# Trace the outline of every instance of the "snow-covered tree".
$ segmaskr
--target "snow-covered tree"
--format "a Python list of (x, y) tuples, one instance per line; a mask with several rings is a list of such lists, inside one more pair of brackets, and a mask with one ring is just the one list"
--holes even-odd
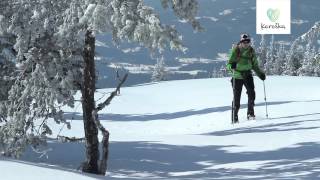
[(214, 68), (211, 73), (210, 72), (209, 78), (218, 78), (219, 76), (219, 70), (218, 72), (217, 68)]
[(163, 56), (162, 57), (157, 59), (157, 63), (155, 64), (153, 73), (151, 79), (154, 82), (162, 81), (166, 80), (167, 73), (166, 66)]
[[(54, 18), (58, 16), (56, 11), (63, 14), (60, 5), (65, 6), (61, 3), (54, 6), (48, 1), (0, 1), (7, 4), (3, 7), (1, 22), (2, 27), (0, 33), (3, 39), (8, 40), (13, 43), (13, 47), (11, 55), (15, 55), (15, 63), (18, 68), (14, 76), (10, 77), (14, 82), (10, 88), (6, 102), (3, 102), (2, 114), (8, 121), (0, 130), (0, 137), (3, 149), (7, 155), (18, 156), (28, 144), (37, 145), (45, 141), (45, 135), (52, 133), (47, 124), (48, 118), (53, 118), (57, 123), (66, 122), (62, 115), (61, 106), (67, 104), (73, 106), (73, 95), (76, 89), (74, 85), (80, 71), (78, 64), (81, 59), (81, 52), (77, 56), (74, 52), (75, 47), (81, 48), (81, 44), (78, 45), (76, 39), (67, 39), (76, 46), (72, 47), (60, 44), (61, 40), (66, 41), (62, 36), (58, 34), (58, 25)], [(2, 57), (7, 61), (11, 60), (13, 56), (7, 55)], [(12, 37), (15, 38), (11, 41)]]
[(199, 31), (203, 30), (199, 23), (195, 18), (197, 14), (198, 10), (198, 4), (197, 0), (161, 0), (162, 4), (162, 5), (164, 8), (168, 8), (170, 6), (173, 10), (175, 14), (179, 19), (184, 20), (185, 20), (191, 23), (193, 28), (197, 31)]
[(256, 47), (255, 43), (256, 43), (254, 39), (255, 38), (251, 38), (251, 47), (255, 49)]
[(305, 50), (304, 56), (304, 60), (303, 60), (301, 68), (298, 70), (298, 74), (301, 76), (312, 76), (314, 75), (315, 65), (314, 61), (315, 61), (316, 52), (315, 47), (312, 48), (310, 43), (308, 43)]
[[(285, 70), (285, 74), (290, 75), (299, 75), (300, 72), (305, 70), (307, 66), (310, 66), (309, 62), (305, 58), (306, 53), (306, 48), (310, 49), (310, 47), (312, 51), (313, 47), (319, 42), (317, 42), (320, 36), (320, 22), (316, 22), (314, 26), (307, 32), (301, 36), (296, 39), (295, 40), (292, 44), (289, 53), (286, 64)], [(302, 68), (299, 72), (300, 67), (301, 69), (304, 63), (304, 66), (302, 71)]]
[(320, 37), (320, 22), (316, 22), (314, 26), (307, 32), (304, 34), (299, 38), (301, 44), (302, 43), (306, 43), (304, 54), (304, 58), (302, 63), (302, 67), (299, 70), (299, 75), (312, 76), (316, 75), (315, 74), (315, 67), (317, 66), (315, 62), (316, 61), (315, 57), (317, 53), (316, 49), (318, 45), (318, 40)]
[(3, 21), (4, 16), (0, 16), (0, 88), (0, 108), (0, 112), (5, 111), (3, 108), (5, 108), (4, 104), (5, 102), (8, 98), (8, 93), (10, 89), (12, 86), (15, 74), (15, 56), (16, 52), (14, 51), (13, 47), (15, 40), (15, 39), (12, 35), (1, 29), (4, 29), (7, 25), (5, 21)]
[(260, 45), (257, 51), (257, 56), (258, 56), (260, 61), (259, 65), (264, 69), (267, 59), (267, 53), (268, 49), (266, 40), (265, 39), (265, 35), (263, 34), (262, 33), (261, 38)]
[(318, 77), (320, 77), (320, 53), (318, 53), (314, 58), (314, 75)]
[(217, 78), (228, 77), (228, 73), (225, 67), (226, 67), (225, 65), (221, 65), (220, 68), (214, 68), (212, 72), (211, 73), (210, 78)]
[(301, 68), (302, 64), (301, 60), (302, 61), (304, 57), (303, 56), (303, 52), (304, 50), (302, 46), (298, 44), (298, 40), (295, 40), (291, 46), (289, 53), (288, 51), (287, 61), (286, 59), (284, 74), (289, 75), (297, 76), (298, 74), (298, 70)]
[[(153, 8), (144, 5), (143, 0), (61, 0), (57, 1), (45, 0), (1, 0), (0, 5), (1, 9), (0, 16), (0, 37), (6, 39), (13, 37), (13, 47), (15, 63), (19, 68), (14, 71), (19, 73), (14, 77), (14, 82), (8, 94), (4, 110), (0, 113), (8, 120), (0, 129), (0, 138), (3, 151), (8, 155), (19, 156), (27, 145), (37, 146), (46, 141), (46, 135), (52, 132), (47, 123), (51, 117), (58, 123), (67, 123), (60, 108), (64, 105), (73, 106), (74, 101), (73, 96), (77, 89), (81, 89), (82, 95), (83, 114), (86, 142), (86, 161), (83, 167), (83, 171), (93, 173), (105, 173), (106, 165), (107, 149), (103, 149), (103, 156), (99, 165), (99, 155), (98, 128), (102, 131), (104, 138), (108, 142), (108, 132), (99, 124), (97, 113), (111, 101), (114, 96), (113, 94), (102, 104), (96, 106), (94, 99), (95, 83), (94, 50), (95, 34), (100, 32), (111, 33), (116, 44), (122, 41), (137, 42), (148, 48), (154, 53), (164, 51), (166, 47), (177, 50), (185, 50), (180, 36), (174, 27), (161, 24), (159, 17), (154, 13)], [(189, 21), (196, 30), (202, 29), (195, 18), (198, 7), (197, 0), (161, 0), (164, 7), (171, 7), (179, 18)], [(6, 61), (11, 56), (5, 56)], [(8, 34), (7, 38), (4, 34)]]
[(276, 50), (275, 62), (273, 64), (272, 74), (277, 75), (281, 75), (283, 72), (284, 68), (284, 64), (286, 61), (286, 51), (284, 45), (285, 44), (279, 43), (279, 46), (277, 52)]
[(275, 48), (275, 44), (274, 35), (272, 35), (271, 38), (269, 46), (267, 52), (267, 58), (265, 66), (266, 73), (269, 74), (274, 74), (274, 68), (278, 68), (276, 67), (275, 66), (276, 52)]
[(320, 21), (317, 22), (304, 34), (298, 38), (296, 39), (301, 43), (308, 43), (312, 45), (313, 46), (317, 44), (318, 44), (318, 42), (320, 35)]

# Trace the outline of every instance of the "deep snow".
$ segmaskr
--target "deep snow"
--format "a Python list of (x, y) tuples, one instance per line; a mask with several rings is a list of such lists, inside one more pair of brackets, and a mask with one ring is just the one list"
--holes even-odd
[[(29, 149), (19, 162), (8, 158), (0, 160), (1, 179), (38, 179), (89, 179), (93, 178), (106, 179), (240, 179), (320, 179), (320, 135), (319, 131), (320, 123), (320, 78), (312, 77), (304, 77), (276, 76), (267, 78), (266, 83), (269, 119), (265, 119), (265, 109), (262, 80), (255, 78), (256, 92), (256, 109), (257, 120), (249, 121), (245, 120), (247, 97), (243, 88), (242, 104), (239, 116), (240, 124), (232, 125), (230, 118), (232, 91), (229, 78), (186, 80), (165, 82), (128, 87), (121, 89), (121, 95), (115, 98), (111, 105), (100, 113), (100, 119), (111, 134), (109, 169), (106, 177), (86, 175), (77, 170), (84, 159), (84, 143), (63, 143), (53, 140), (48, 143), (48, 154), (40, 157)], [(81, 106), (76, 105), (75, 109), (65, 108), (67, 118), (71, 119), (72, 129), (63, 128), (60, 135), (83, 137), (83, 124), (81, 114)], [(108, 94), (112, 89), (98, 90), (96, 99)], [(56, 138), (62, 125), (55, 125), (52, 138)]]

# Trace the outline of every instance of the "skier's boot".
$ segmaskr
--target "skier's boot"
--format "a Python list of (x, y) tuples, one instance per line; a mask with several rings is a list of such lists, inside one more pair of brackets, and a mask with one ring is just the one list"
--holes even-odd
[(253, 114), (247, 114), (247, 120), (255, 120), (255, 115)]
[(233, 123), (239, 123), (238, 116), (239, 115), (235, 115), (234, 118)]
[(248, 105), (247, 116), (247, 120), (255, 120), (255, 115), (253, 105), (253, 103), (251, 103)]

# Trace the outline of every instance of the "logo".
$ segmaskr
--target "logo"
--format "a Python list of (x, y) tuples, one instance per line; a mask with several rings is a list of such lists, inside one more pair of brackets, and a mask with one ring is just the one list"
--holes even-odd
[(270, 20), (270, 21), (275, 22), (279, 19), (280, 14), (280, 10), (278, 9), (273, 9), (269, 8), (267, 11), (267, 15)]
[(255, 0), (257, 1), (256, 6), (257, 4), (256, 11), (256, 28), (257, 34), (290, 34), (291, 32), (291, 0)]

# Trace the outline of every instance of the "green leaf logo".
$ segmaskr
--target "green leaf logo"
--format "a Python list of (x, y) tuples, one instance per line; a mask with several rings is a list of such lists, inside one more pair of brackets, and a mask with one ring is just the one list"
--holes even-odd
[(269, 8), (267, 11), (267, 15), (270, 20), (270, 21), (275, 22), (279, 19), (280, 14), (280, 10), (278, 9), (273, 9)]

